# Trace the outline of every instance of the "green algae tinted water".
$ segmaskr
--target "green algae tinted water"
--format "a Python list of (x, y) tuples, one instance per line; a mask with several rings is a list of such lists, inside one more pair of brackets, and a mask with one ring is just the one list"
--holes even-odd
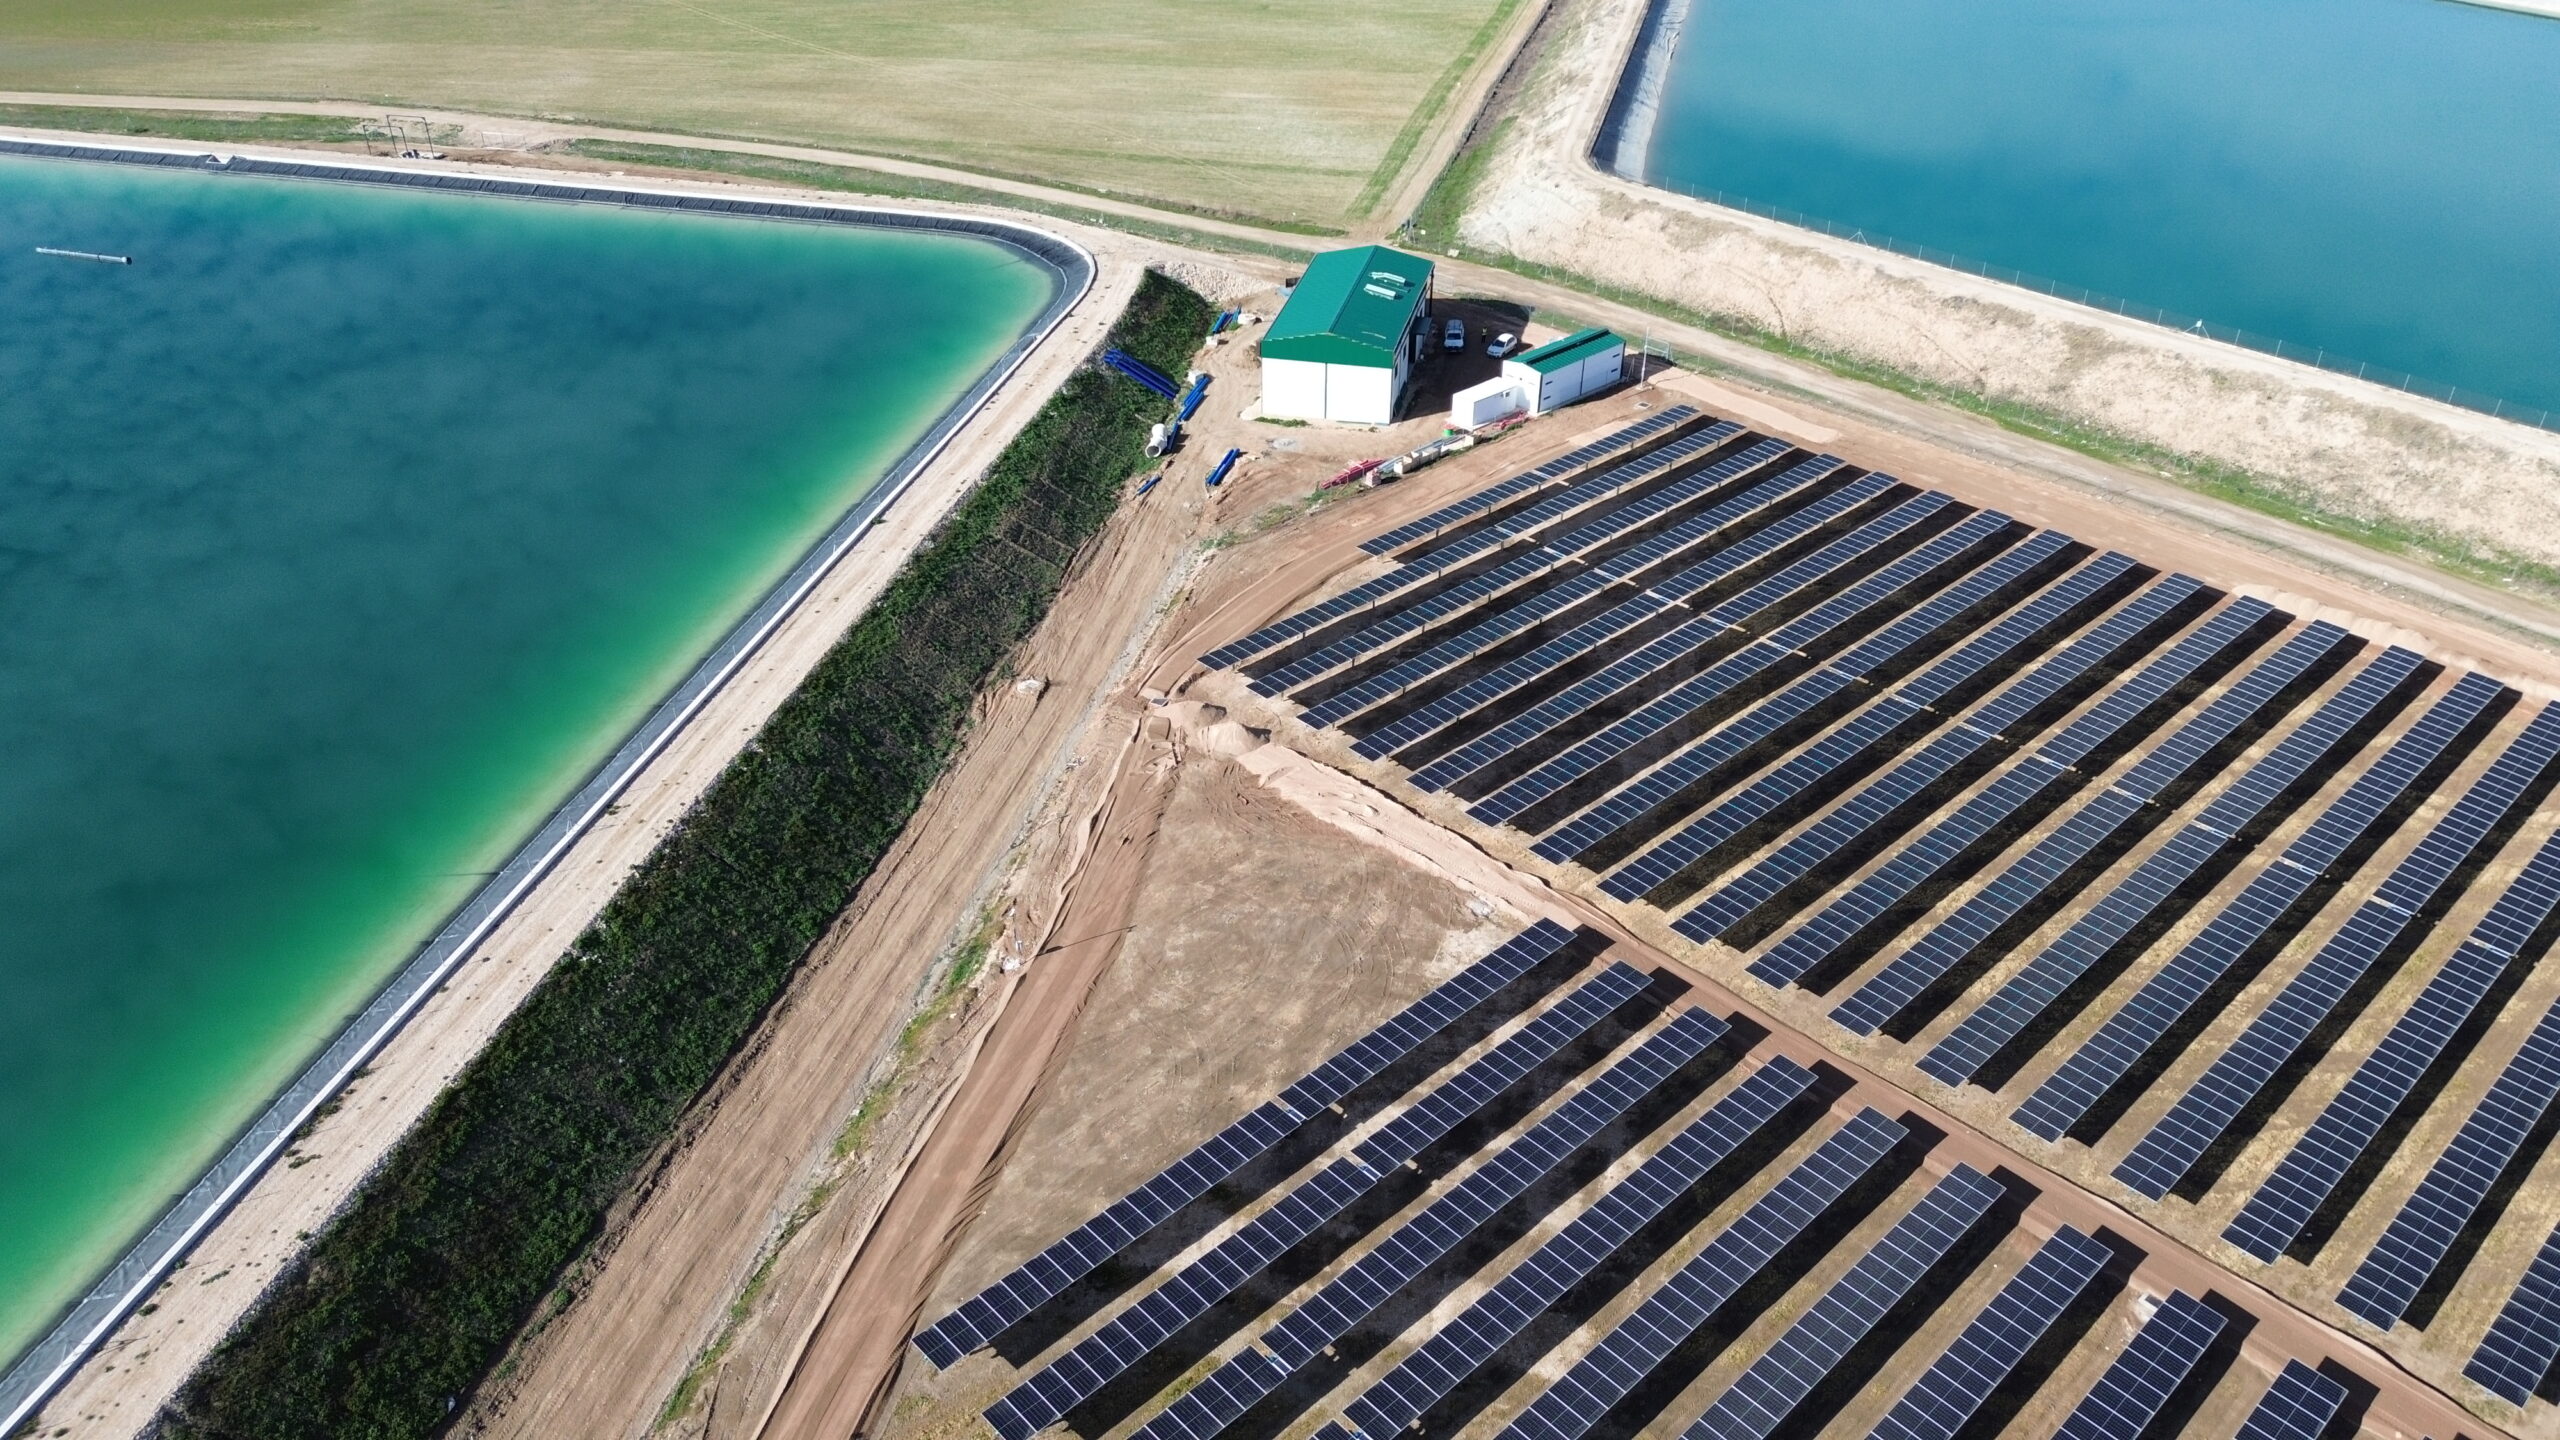
[[(0, 157), (0, 1037), (0, 1356), (14, 1352), (179, 1190), (442, 920), (1003, 351), (1051, 298), (1054, 280), (1014, 252), (978, 240)], [(39, 246), (132, 256), (129, 267), (38, 255)]]
[(1675, 189), (1714, 190), (2469, 389), (2511, 404), (2560, 410), (2560, 82), (2560, 20), (2421, 0), (1695, 0), (1667, 78), (1646, 168), (1650, 179)]

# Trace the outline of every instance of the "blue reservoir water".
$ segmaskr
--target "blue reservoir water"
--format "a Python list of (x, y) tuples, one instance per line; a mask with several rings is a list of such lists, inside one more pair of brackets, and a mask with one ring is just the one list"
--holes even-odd
[[(0, 158), (0, 1036), (0, 1356), (13, 1352), (89, 1280), (1009, 344), (1052, 295), (1052, 277), (1010, 251), (978, 240)], [(39, 245), (133, 256), (129, 267), (39, 255)]]
[(2427, 0), (1698, 0), (1673, 62), (1648, 162), (1649, 179), (1668, 188), (1723, 192), (2531, 406), (2560, 411), (2560, 20)]

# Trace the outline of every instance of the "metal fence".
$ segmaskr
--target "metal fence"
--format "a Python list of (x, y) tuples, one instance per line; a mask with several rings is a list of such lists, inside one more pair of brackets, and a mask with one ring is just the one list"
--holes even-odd
[(2038, 292), (2181, 332), (2195, 334), (2500, 418), (2560, 432), (2560, 413), (2443, 383), (2277, 338), (2101, 293), (2011, 268), (1970, 258), (1872, 230), (1848, 226), (1710, 188), (1696, 190), (1647, 178), (1639, 182), (1684, 196)]

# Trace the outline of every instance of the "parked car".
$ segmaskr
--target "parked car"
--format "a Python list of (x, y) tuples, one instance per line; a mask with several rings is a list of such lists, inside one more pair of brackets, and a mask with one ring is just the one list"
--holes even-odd
[(1451, 352), (1461, 351), (1465, 348), (1466, 329), (1463, 320), (1451, 319), (1444, 326), (1444, 350)]
[(1518, 336), (1511, 332), (1502, 332), (1489, 341), (1486, 347), (1486, 353), (1493, 358), (1505, 358), (1518, 347)]

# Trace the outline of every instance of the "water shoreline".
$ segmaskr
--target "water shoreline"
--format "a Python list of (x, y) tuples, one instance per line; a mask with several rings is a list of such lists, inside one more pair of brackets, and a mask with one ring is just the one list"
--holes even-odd
[(377, 162), (307, 162), (134, 144), (94, 145), (0, 137), (0, 155), (78, 163), (128, 164), (331, 183), (397, 186), (522, 199), (881, 229), (930, 231), (994, 243), (1050, 273), (1053, 293), (1003, 352), (776, 582), (599, 765), (584, 777), (494, 874), (467, 898), (269, 1104), (233, 1137), (218, 1159), (0, 1376), (0, 1433), (9, 1433), (50, 1396), (275, 1161), (300, 1129), (392, 1040), (419, 1009), (552, 874), (569, 851), (794, 614), (1089, 293), (1099, 272), (1093, 255), (1072, 241), (1029, 225), (877, 206), (757, 201), (624, 185), (587, 185), (511, 179)]
[(1604, 171), (1636, 183), (1644, 183), (1653, 137), (1659, 122), (1661, 96), (1694, 0), (1649, 0), (1590, 151), (1591, 162)]

